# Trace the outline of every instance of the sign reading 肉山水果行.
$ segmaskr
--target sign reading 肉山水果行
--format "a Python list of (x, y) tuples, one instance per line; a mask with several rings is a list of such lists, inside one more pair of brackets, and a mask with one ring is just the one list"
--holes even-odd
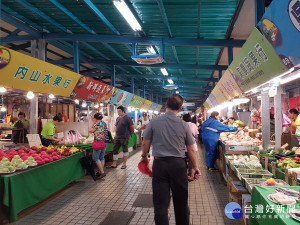
[(300, 64), (300, 4), (300, 0), (278, 0), (272, 2), (263, 16), (261, 20), (258, 24), (258, 26), (263, 34), (267, 39), (273, 47), (283, 63), (288, 69)]
[(71, 71), (64, 69), (43, 61), (12, 50), (2, 46), (0, 46), (0, 77), (1, 75), (0, 84), (3, 86), (14, 89), (24, 90), (43, 93), (52, 94), (62, 96), (69, 97), (76, 84), (80, 77), (80, 75)]
[(285, 67), (276, 53), (272, 47), (263, 35), (255, 28), (254, 29), (246, 42), (242, 48), (229, 67), (229, 71), (232, 73), (233, 77), (242, 90), (247, 91), (262, 84), (283, 73), (287, 71), (286, 67)]

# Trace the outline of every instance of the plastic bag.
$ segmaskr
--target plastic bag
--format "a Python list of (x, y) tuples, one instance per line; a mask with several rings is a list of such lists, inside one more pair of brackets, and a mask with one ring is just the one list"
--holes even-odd
[(282, 116), (282, 127), (286, 127), (291, 125), (291, 121), (285, 113), (283, 113)]

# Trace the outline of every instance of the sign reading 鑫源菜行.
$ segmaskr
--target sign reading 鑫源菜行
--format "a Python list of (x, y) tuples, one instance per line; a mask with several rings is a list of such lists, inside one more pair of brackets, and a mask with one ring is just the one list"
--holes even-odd
[(45, 93), (49, 93), (61, 96), (69, 97), (71, 93), (80, 77), (80, 75), (71, 71), (61, 68), (43, 61), (23, 54), (9, 49), (2, 46), (0, 46), (0, 71), (1, 77), (0, 82), (1, 86), (4, 86), (10, 88), (22, 90), (27, 90), (35, 92)]
[(238, 54), (230, 65), (229, 70), (232, 74), (238, 85), (240, 86), (242, 90), (247, 91), (262, 84), (279, 75), (287, 71), (286, 67), (285, 67), (276, 53), (272, 47), (263, 35), (255, 28), (254, 29), (246, 42)]
[(258, 25), (263, 34), (271, 44), (282, 61), (287, 68), (291, 68), (299, 64), (300, 64), (300, 4), (300, 0), (276, 0), (271, 3)]

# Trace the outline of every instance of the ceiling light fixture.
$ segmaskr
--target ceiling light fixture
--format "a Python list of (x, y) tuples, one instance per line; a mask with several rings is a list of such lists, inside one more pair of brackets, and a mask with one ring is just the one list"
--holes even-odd
[(35, 96), (33, 92), (31, 91), (30, 90), (27, 94), (27, 98), (29, 99), (33, 99)]
[(141, 26), (127, 5), (124, 1), (125, 0), (114, 0), (113, 2), (115, 6), (119, 11), (131, 27), (134, 31), (141, 31)]
[(171, 79), (166, 80), (170, 83), (168, 84), (174, 84), (173, 80)]
[(83, 100), (82, 106), (83, 108), (87, 107), (87, 103), (84, 101)]
[(75, 104), (79, 104), (79, 100), (77, 99), (74, 100)]
[(154, 48), (152, 47), (154, 46), (148, 46), (147, 49), (148, 52), (153, 54), (157, 54)]
[(162, 68), (160, 69), (162, 73), (164, 76), (168, 76), (168, 73), (166, 69), (164, 68)]
[(3, 93), (7, 91), (7, 89), (3, 87), (0, 87), (0, 93)]
[(94, 108), (99, 108), (99, 104), (95, 104), (97, 105), (94, 105)]
[(102, 103), (100, 103), (100, 106), (103, 107), (105, 105)]
[(52, 94), (50, 94), (49, 97), (50, 99), (54, 99), (56, 97)]
[(179, 91), (176, 91), (176, 94), (179, 94)]

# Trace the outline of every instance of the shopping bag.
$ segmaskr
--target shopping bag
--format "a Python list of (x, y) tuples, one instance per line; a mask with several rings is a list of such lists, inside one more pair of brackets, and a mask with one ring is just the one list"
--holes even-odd
[(285, 113), (283, 113), (282, 116), (282, 127), (290, 126), (291, 125), (291, 121)]

